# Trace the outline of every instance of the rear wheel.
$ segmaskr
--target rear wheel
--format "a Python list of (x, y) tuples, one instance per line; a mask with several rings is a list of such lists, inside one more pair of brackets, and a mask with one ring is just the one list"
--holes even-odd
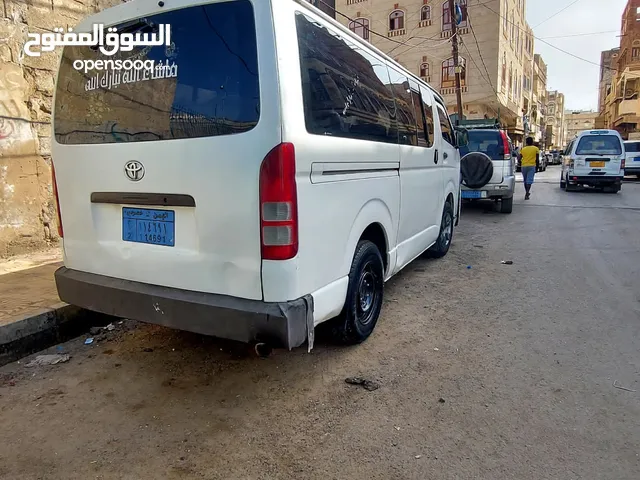
[(382, 306), (383, 300), (384, 266), (381, 254), (376, 245), (370, 241), (362, 240), (357, 246), (349, 275), (349, 283), (344, 307), (340, 315), (332, 321), (332, 336), (339, 342), (345, 344), (359, 344), (368, 338), (374, 329), (377, 323)]
[(560, 181), (560, 187), (561, 189), (565, 189), (566, 187), (566, 183), (563, 177), (562, 177)]
[(512, 213), (513, 205), (513, 197), (509, 197), (511, 198), (503, 198), (501, 199), (500, 210), (501, 213), (508, 214)]
[(450, 202), (446, 201), (441, 222), (440, 232), (436, 243), (427, 251), (427, 255), (432, 258), (440, 258), (446, 255), (450, 247), (453, 235), (453, 209)]

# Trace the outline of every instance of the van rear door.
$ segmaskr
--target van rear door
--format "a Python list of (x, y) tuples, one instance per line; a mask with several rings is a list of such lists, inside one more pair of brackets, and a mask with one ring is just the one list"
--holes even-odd
[(574, 162), (574, 170), (573, 174), (577, 176), (617, 176), (621, 174), (622, 160), (624, 156), (624, 151), (622, 143), (619, 136), (613, 133), (593, 131), (593, 132), (578, 137), (573, 160)]
[[(137, 47), (108, 57), (88, 47), (65, 47), (61, 63), (55, 97), (53, 161), (55, 168), (64, 236), (65, 266), (71, 269), (150, 284), (255, 299), (262, 299), (259, 203), (259, 173), (262, 160), (282, 139), (270, 3), (233, 0), (164, 11), (156, 2), (131, 2), (103, 12), (82, 23), (77, 30), (90, 32), (94, 22), (117, 27), (119, 34), (155, 33), (163, 23), (171, 26), (171, 45)], [(119, 70), (113, 65), (105, 71), (76, 69), (81, 60), (110, 60), (152, 61), (163, 68)]]

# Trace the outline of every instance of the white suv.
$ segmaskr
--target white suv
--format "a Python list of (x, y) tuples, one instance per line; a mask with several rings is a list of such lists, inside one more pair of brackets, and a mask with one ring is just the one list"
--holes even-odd
[(600, 188), (613, 193), (619, 192), (624, 178), (625, 160), (625, 150), (621, 136), (616, 130), (589, 130), (580, 132), (571, 142), (565, 151), (562, 168), (560, 187), (570, 191), (582, 186), (590, 186)]

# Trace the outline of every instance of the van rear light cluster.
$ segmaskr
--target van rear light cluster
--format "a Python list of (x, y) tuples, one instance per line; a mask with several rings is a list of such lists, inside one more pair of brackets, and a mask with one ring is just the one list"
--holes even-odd
[(507, 160), (511, 159), (511, 154), (509, 146), (509, 141), (507, 136), (505, 132), (501, 130), (500, 129), (500, 134), (502, 139), (504, 159)]
[(63, 229), (60, 209), (60, 205), (58, 193), (57, 184), (54, 165), (52, 160), (51, 165), (52, 185), (57, 217), (57, 224), (58, 234), (62, 239), (63, 235)]
[(261, 255), (264, 260), (286, 260), (296, 256), (298, 249), (297, 189), (295, 179), (295, 154), (294, 145), (290, 143), (282, 143), (270, 151), (263, 161), (260, 170), (259, 180), (261, 244)]

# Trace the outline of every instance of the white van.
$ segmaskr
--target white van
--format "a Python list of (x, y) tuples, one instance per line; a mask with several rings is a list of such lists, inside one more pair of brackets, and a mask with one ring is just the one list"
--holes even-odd
[(95, 23), (118, 27), (118, 33), (152, 33), (162, 24), (171, 24), (171, 46), (143, 47), (119, 53), (114, 58), (151, 59), (168, 67), (154, 75), (105, 72), (85, 72), (74, 69), (73, 61), (104, 58), (97, 49), (74, 46), (64, 48), (55, 93), (53, 163), (64, 245), (64, 267), (55, 273), (60, 299), (91, 310), (245, 342), (261, 341), (292, 349), (306, 342), (312, 349), (314, 326), (331, 319), (336, 337), (347, 343), (360, 343), (372, 333), (382, 308), (383, 283), (426, 250), (435, 258), (447, 254), (459, 213), (460, 167), (455, 135), (442, 98), (424, 82), (314, 7), (301, 0), (164, 0), (137, 0), (104, 11), (84, 21), (76, 30), (89, 33)]
[(574, 139), (570, 142), (565, 151), (561, 174), (560, 187), (569, 191), (582, 186), (589, 186), (603, 189), (613, 193), (619, 192), (624, 178), (625, 158), (625, 151), (622, 138), (616, 130), (586, 130), (578, 133)]

